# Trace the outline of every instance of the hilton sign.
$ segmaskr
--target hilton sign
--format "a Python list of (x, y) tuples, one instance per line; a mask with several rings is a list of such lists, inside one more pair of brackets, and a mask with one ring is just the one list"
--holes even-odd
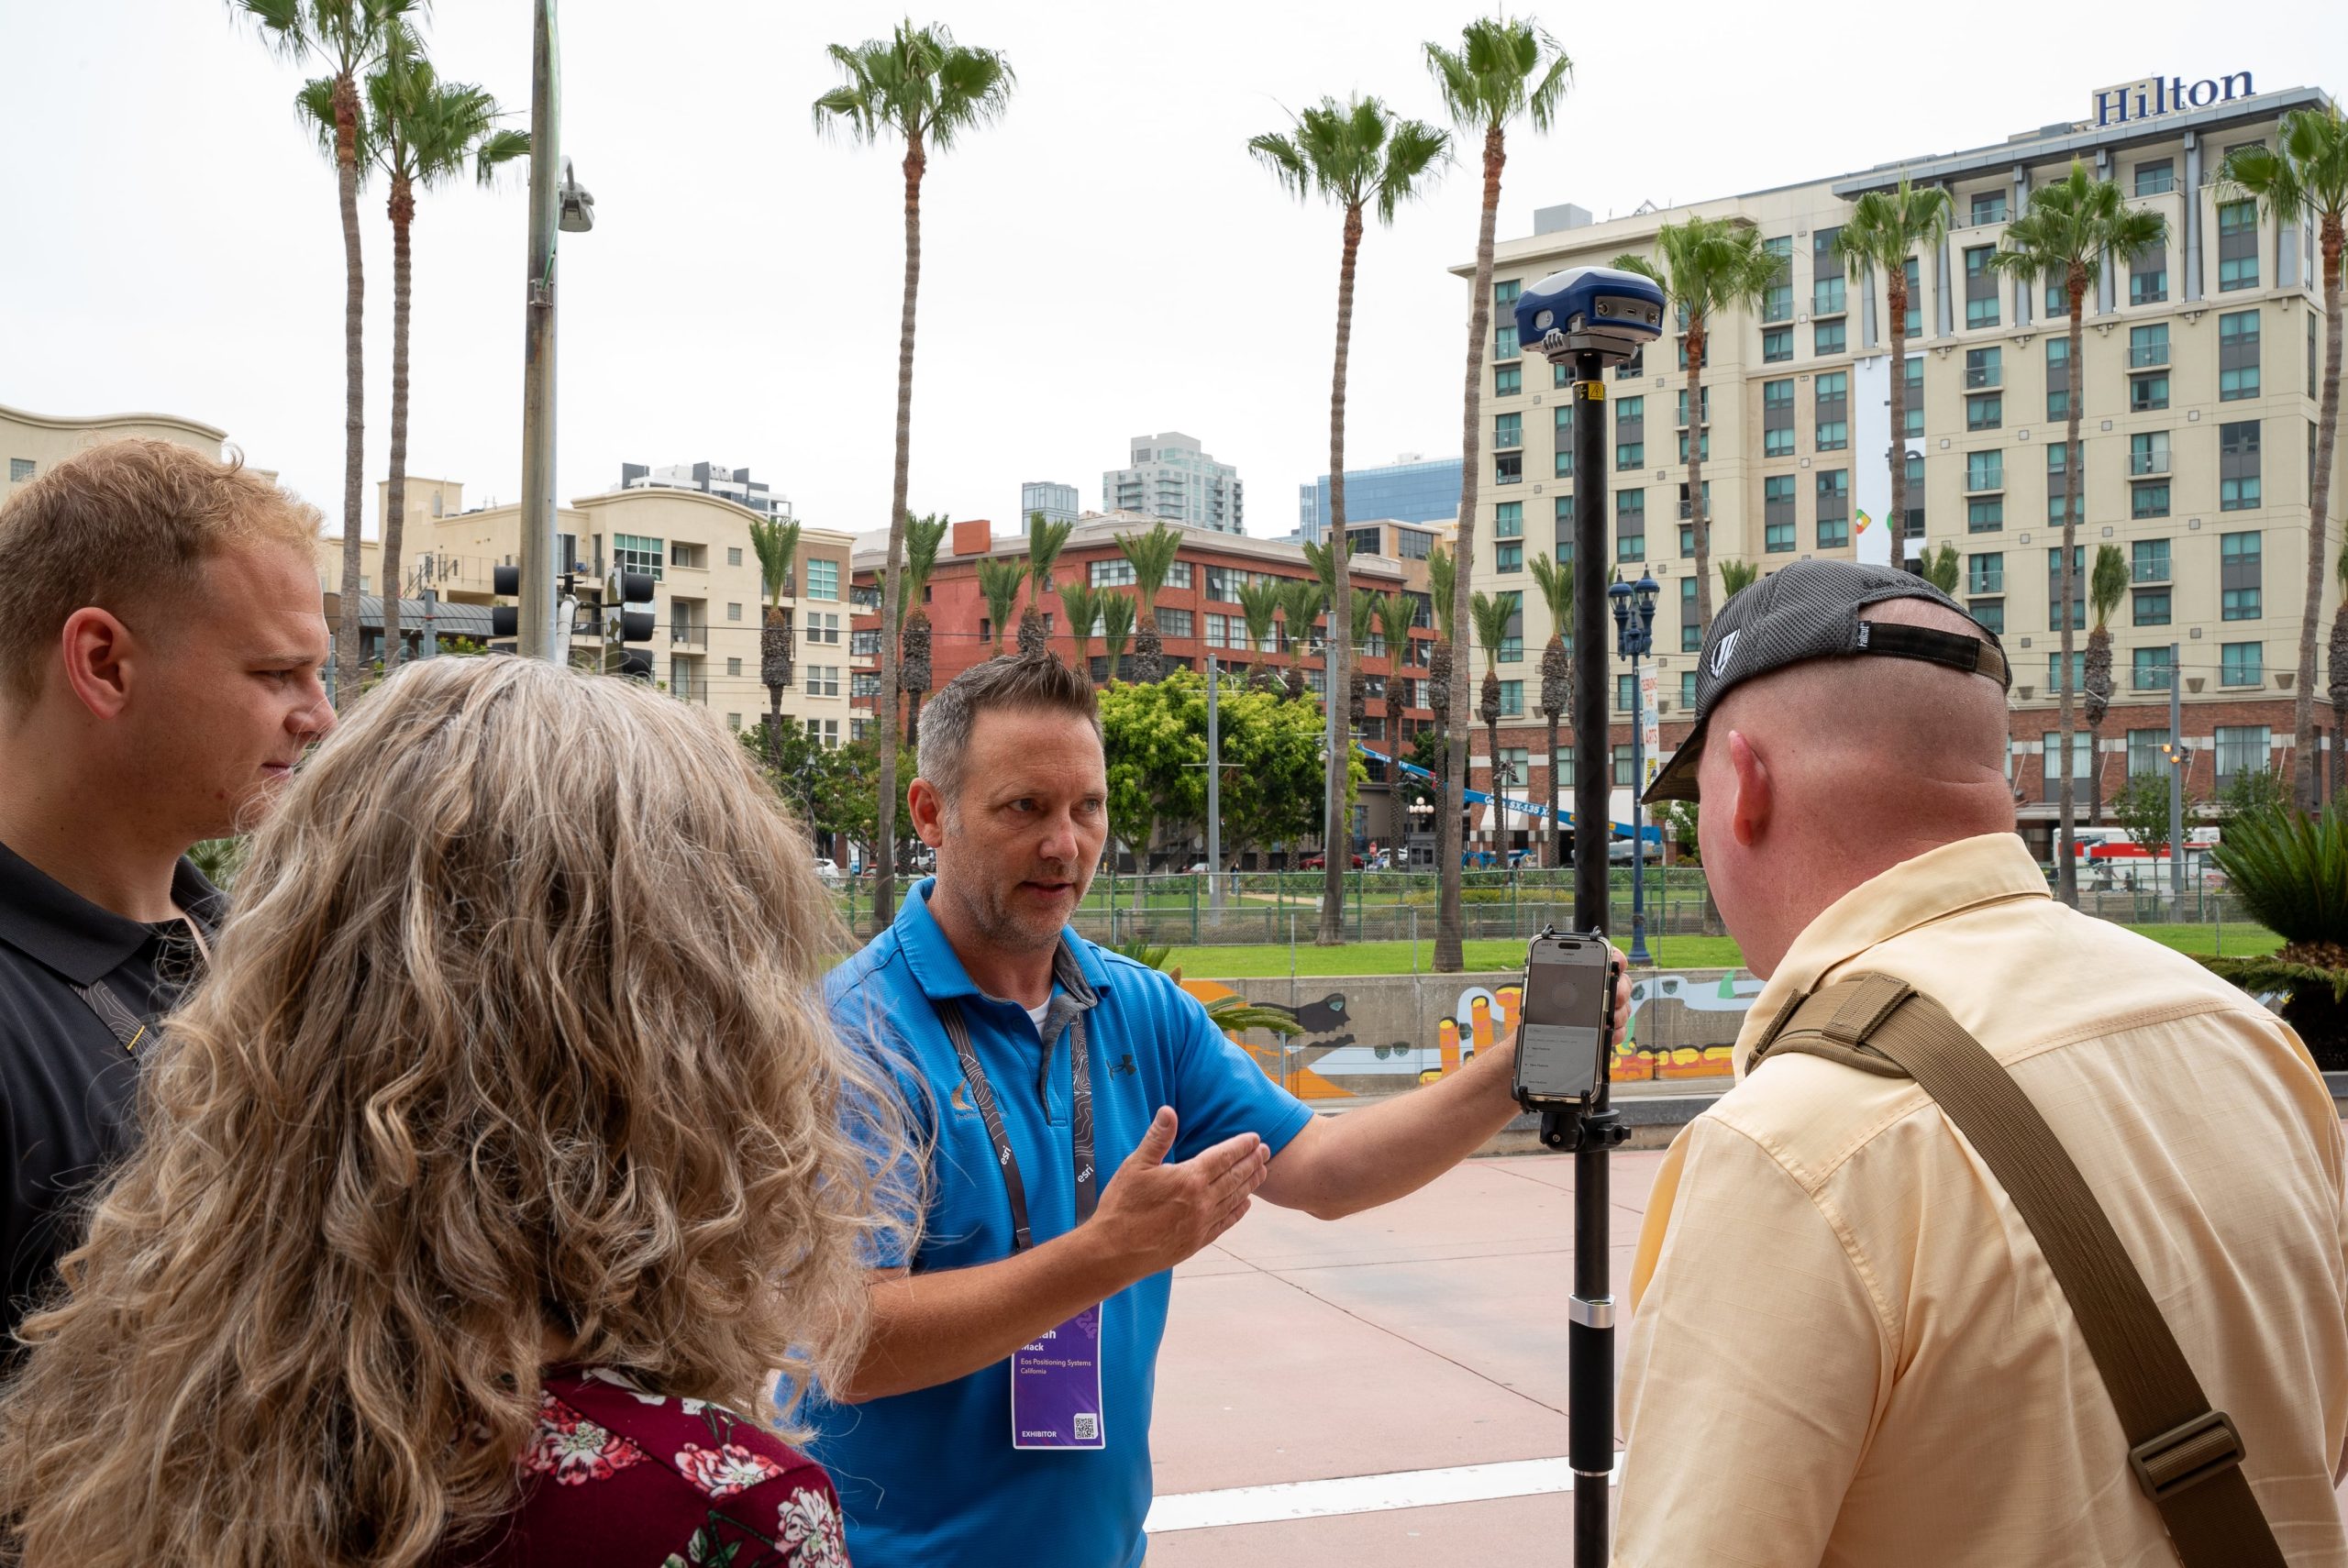
[(2217, 79), (2204, 79), (2188, 83), (2183, 77), (2150, 78), (2098, 91), (2093, 95), (2093, 127), (2103, 127), (2158, 117), (2254, 94), (2252, 72), (2243, 70)]

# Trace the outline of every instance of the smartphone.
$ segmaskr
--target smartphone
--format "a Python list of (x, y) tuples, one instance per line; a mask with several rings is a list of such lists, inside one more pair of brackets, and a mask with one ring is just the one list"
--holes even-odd
[(1604, 1072), (1606, 1050), (1612, 1033), (1613, 982), (1611, 948), (1601, 935), (1546, 933), (1534, 939), (1528, 952), (1514, 1078), (1515, 1098), (1527, 1108), (1585, 1101), (1595, 1093)]

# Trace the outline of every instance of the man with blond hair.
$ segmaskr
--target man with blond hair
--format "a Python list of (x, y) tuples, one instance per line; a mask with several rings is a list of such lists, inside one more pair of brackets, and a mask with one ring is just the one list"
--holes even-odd
[[(2014, 828), (2003, 651), (1995, 636), (1917, 576), (1822, 560), (1789, 566), (1733, 599), (1710, 627), (1698, 676), (1697, 721), (1647, 799), (1701, 801), (1701, 852), (1712, 895), (1763, 987), (1734, 1048), (1738, 1085), (1678, 1136), (1657, 1176), (1634, 1267), (1620, 1416), (1625, 1434), (1618, 1564), (2064, 1568), (2075, 1564), (2348, 1564), (2335, 1486), (2348, 1434), (2348, 1218), (2341, 1118), (2300, 1041), (2251, 998), (2146, 937), (2059, 905)], [(2077, 1267), (2099, 1207), (2190, 1375), (2176, 1377), (2107, 1272)], [(2013, 1157), (2039, 1119), (2085, 1188), (2056, 1200), (2047, 1149)], [(2139, 1416), (2194, 1380), (2204, 1412), (2166, 1430)]]
[(201, 970), (220, 913), (220, 897), (184, 856), (191, 845), (249, 828), (307, 747), (333, 723), (319, 676), (329, 654), (314, 558), (319, 514), (257, 473), (159, 440), (124, 440), (93, 447), (55, 465), (0, 503), (0, 1331), (6, 1334), (51, 1283), (58, 1257), (76, 1241), (73, 1205), (132, 1134), (138, 1063), (160, 1021)]

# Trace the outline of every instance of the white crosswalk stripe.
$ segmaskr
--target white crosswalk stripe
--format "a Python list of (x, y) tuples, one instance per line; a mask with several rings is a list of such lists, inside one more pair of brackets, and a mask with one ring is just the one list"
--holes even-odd
[[(1159, 1496), (1153, 1503), (1145, 1526), (1151, 1534), (1518, 1497), (1573, 1490), (1576, 1478), (1566, 1458), (1557, 1457), (1307, 1481)], [(1619, 1485), (1622, 1460), (1618, 1454), (1608, 1485)]]

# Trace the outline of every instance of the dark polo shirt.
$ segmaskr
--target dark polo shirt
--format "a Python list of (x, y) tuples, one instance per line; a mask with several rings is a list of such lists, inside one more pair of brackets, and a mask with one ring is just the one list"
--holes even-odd
[[(58, 1259), (80, 1240), (79, 1203), (134, 1136), (138, 1060), (152, 1044), (155, 1026), (201, 972), (204, 954), (185, 921), (141, 923), (90, 903), (0, 845), (0, 1330), (11, 1336), (30, 1298), (47, 1291)], [(173, 900), (202, 925), (208, 943), (226, 907), (221, 895), (183, 858), (173, 878)]]

